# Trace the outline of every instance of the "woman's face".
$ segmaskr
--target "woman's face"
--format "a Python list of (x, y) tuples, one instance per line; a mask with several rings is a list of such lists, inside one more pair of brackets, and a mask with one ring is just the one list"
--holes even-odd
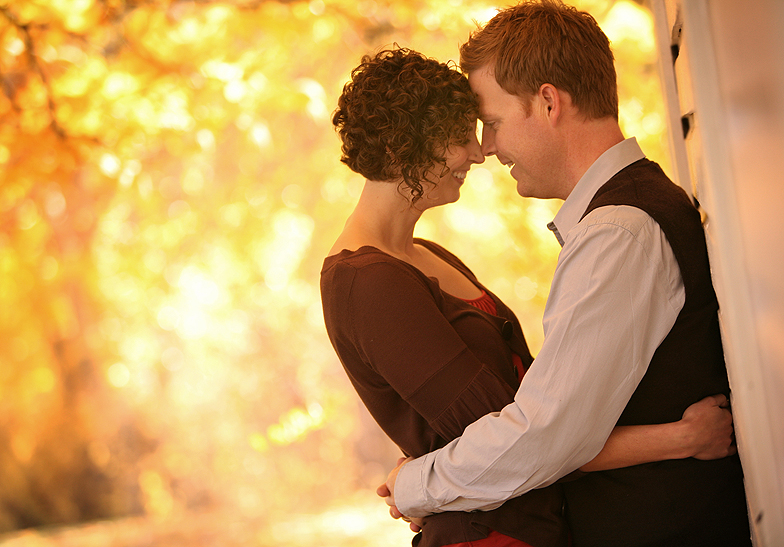
[(473, 164), (484, 162), (484, 157), (476, 133), (474, 124), (474, 131), (469, 132), (465, 143), (450, 145), (445, 152), (446, 172), (442, 175), (442, 165), (435, 166), (431, 173), (435, 178), (435, 184), (423, 183), (425, 192), (421, 201), (417, 202), (417, 206), (421, 204), (428, 208), (457, 201), (460, 196), (460, 189), (464, 182), (467, 174)]

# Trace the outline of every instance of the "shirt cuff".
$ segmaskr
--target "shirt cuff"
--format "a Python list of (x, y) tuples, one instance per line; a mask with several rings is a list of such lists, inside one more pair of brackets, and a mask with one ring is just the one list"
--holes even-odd
[(402, 514), (408, 517), (425, 517), (435, 512), (428, 509), (427, 499), (425, 498), (422, 478), (426, 468), (430, 467), (427, 460), (432, 457), (432, 453), (426, 455), (406, 463), (400, 470), (396, 478), (395, 487), (395, 502), (398, 509)]

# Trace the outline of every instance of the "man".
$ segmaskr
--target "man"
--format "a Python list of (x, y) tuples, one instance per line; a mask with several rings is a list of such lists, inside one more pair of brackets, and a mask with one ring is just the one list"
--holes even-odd
[[(614, 426), (676, 421), (690, 403), (710, 394), (729, 392), (705, 241), (699, 216), (683, 191), (671, 183), (656, 164), (646, 159), (634, 139), (624, 139), (618, 123), (618, 102), (614, 63), (608, 40), (591, 16), (553, 0), (539, 0), (503, 10), (461, 47), (461, 65), (480, 100), (483, 151), (510, 167), (520, 196), (566, 200), (550, 227), (562, 246), (544, 317), (545, 338), (540, 352), (524, 379), (513, 403), (500, 412), (480, 419), (447, 447), (395, 468), (380, 493), (395, 510), (412, 518), (449, 510), (490, 509), (528, 490), (552, 483), (589, 461), (599, 452)], [(575, 546), (700, 545), (751, 545), (740, 464), (737, 456), (711, 461), (673, 460), (590, 474), (577, 480), (563, 482)]]

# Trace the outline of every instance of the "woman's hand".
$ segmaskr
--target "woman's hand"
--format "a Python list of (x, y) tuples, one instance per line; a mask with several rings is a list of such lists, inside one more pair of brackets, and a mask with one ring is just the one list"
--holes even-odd
[(409, 527), (411, 531), (416, 533), (421, 532), (424, 519), (422, 518), (410, 517), (402, 517), (403, 520), (409, 523)]
[(708, 397), (688, 407), (684, 413), (681, 422), (685, 432), (684, 439), (690, 456), (702, 460), (707, 460), (723, 458), (737, 453), (732, 418), (727, 397), (720, 394)]
[(389, 507), (390, 516), (395, 519), (401, 519), (408, 523), (411, 530), (416, 533), (422, 530), (423, 518), (408, 517), (399, 512), (394, 501), (394, 486), (397, 475), (401, 466), (414, 458), (408, 457), (402, 457), (397, 460), (397, 466), (390, 473), (386, 482), (378, 487), (376, 491), (377, 495), (384, 498)]

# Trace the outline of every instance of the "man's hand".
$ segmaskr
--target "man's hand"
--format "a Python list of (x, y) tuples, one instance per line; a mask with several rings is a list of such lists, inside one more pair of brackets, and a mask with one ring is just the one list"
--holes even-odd
[(397, 462), (397, 466), (390, 472), (385, 483), (379, 486), (376, 491), (377, 495), (384, 498), (387, 505), (390, 507), (389, 512), (394, 519), (402, 519), (408, 523), (411, 530), (418, 533), (421, 529), (422, 519), (416, 518), (409, 518), (402, 514), (397, 508), (395, 504), (394, 493), (394, 489), (397, 476), (402, 466), (414, 458), (408, 457), (409, 458), (401, 457)]
[(732, 417), (729, 407), (729, 401), (723, 394), (707, 397), (687, 408), (683, 415), (682, 421), (690, 427), (692, 432), (689, 444), (694, 447), (692, 457), (705, 460), (722, 458), (737, 453), (732, 422)]

